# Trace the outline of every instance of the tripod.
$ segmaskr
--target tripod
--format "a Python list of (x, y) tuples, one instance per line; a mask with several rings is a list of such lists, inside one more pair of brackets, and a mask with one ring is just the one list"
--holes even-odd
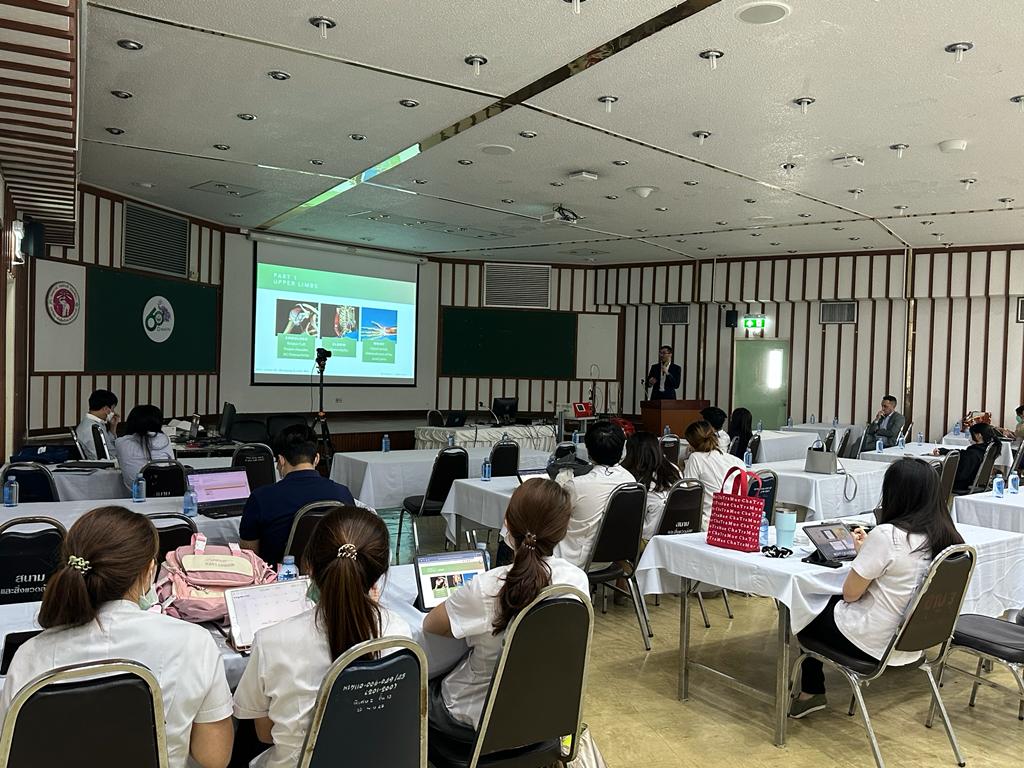
[(321, 349), (317, 349), (316, 365), (319, 376), (319, 409), (313, 421), (313, 433), (320, 433), (317, 441), (321, 464), (327, 464), (328, 473), (334, 450), (326, 415), (324, 408), (324, 375), (327, 358), (331, 356), (331, 352)]

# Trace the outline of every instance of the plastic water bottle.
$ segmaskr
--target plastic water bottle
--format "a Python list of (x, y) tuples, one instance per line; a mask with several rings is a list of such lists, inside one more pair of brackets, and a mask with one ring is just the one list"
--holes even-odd
[(580, 437), (579, 430), (574, 430), (572, 434), (571, 438), (573, 445), (578, 445), (580, 442)]
[(816, 420), (816, 416), (813, 412), (810, 417), (809, 423), (813, 424), (817, 423)]
[(491, 564), (490, 554), (487, 546), (486, 542), (478, 542), (476, 545), (476, 549), (482, 552), (483, 560), (484, 560), (485, 570), (490, 570)]
[(923, 445), (924, 441), (924, 435), (922, 431), (917, 432), (917, 441), (918, 445)]
[(883, 452), (885, 447), (884, 442), (881, 438), (876, 441), (876, 450), (879, 454)]
[(1008, 483), (1008, 490), (1010, 494), (1018, 494), (1020, 487), (1020, 477), (1016, 471), (1012, 471), (1009, 476)]
[(133, 482), (132, 487), (132, 498), (133, 502), (140, 503), (146, 501), (146, 482), (142, 472), (139, 472)]
[(838, 427), (839, 423), (838, 417), (834, 417), (832, 421), (832, 427)]
[(759, 420), (757, 423), (757, 433), (760, 434), (763, 432), (763, 420)]
[(277, 581), (289, 581), (299, 578), (299, 569), (295, 563), (295, 559), (293, 555), (285, 555), (278, 569), (277, 576)]
[(390, 452), (390, 439), (389, 434), (385, 433), (382, 439), (382, 452), (386, 453)]
[(751, 468), (753, 461), (752, 451), (748, 447), (745, 451), (743, 455), (743, 461), (747, 469)]
[(197, 494), (193, 486), (189, 484), (186, 489), (183, 499), (183, 512), (186, 517), (196, 517), (198, 513), (198, 499)]
[(501, 440), (503, 442), (507, 442), (510, 440), (509, 436), (507, 432), (503, 432)]
[(19, 486), (16, 479), (12, 474), (5, 483), (3, 489), (3, 503), (5, 507), (14, 507), (18, 506), (19, 500)]
[(904, 436), (900, 435), (898, 438), (897, 443), (897, 447), (901, 449), (905, 449), (906, 441)]
[(993, 495), (997, 498), (1003, 498), (1005, 493), (1005, 482), (1001, 473), (997, 473), (993, 481)]
[(792, 428), (794, 424), (793, 419), (790, 415), (788, 418), (787, 416), (787, 427)]
[(962, 432), (962, 425), (961, 421), (957, 421), (953, 426), (952, 434), (955, 436), (960, 436)]
[(665, 425), (663, 431), (663, 436), (667, 436), (671, 434), (671, 429), (669, 425)]
[(759, 540), (759, 544), (762, 548), (768, 545), (769, 535), (769, 525), (767, 517), (763, 516), (760, 523)]
[(485, 457), (482, 464), (481, 473), (481, 479), (484, 481), (490, 481), (492, 477), (492, 467), (491, 462), (489, 457)]
[(454, 433), (449, 433), (447, 439), (447, 447), (455, 447), (455, 437)]

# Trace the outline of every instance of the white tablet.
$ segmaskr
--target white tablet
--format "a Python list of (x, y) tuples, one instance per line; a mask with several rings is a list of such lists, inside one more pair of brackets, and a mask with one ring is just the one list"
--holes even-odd
[(309, 577), (295, 579), (262, 585), (229, 589), (224, 593), (231, 627), (231, 644), (236, 650), (247, 651), (252, 645), (255, 633), (259, 630), (300, 614), (314, 607), (314, 603), (306, 596), (309, 586)]

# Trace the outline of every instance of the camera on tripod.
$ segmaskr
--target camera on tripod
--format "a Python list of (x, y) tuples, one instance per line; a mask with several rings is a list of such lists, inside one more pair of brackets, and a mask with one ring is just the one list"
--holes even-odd
[(332, 352), (324, 348), (316, 348), (316, 361), (319, 365), (325, 363), (328, 358), (332, 357)]

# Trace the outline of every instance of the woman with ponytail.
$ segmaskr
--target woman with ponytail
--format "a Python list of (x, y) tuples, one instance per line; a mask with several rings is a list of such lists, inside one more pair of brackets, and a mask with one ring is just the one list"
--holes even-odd
[(153, 589), (158, 542), (156, 529), (148, 518), (117, 505), (90, 510), (72, 525), (63, 544), (59, 566), (46, 585), (38, 620), (45, 631), (25, 643), (13, 657), (0, 698), (0, 721), (18, 690), (38, 676), (61, 666), (112, 659), (126, 659), (145, 665), (157, 678), (164, 703), (168, 764), (173, 768), (185, 768), (189, 755), (201, 768), (224, 768), (230, 759), (233, 737), (231, 696), (221, 657), (209, 632), (201, 627), (148, 610), (155, 600)]
[(465, 639), (470, 652), (443, 680), (432, 683), (429, 702), (431, 725), (457, 738), (472, 739), (481, 716), (488, 688), (501, 652), (505, 630), (514, 617), (533, 601), (542, 590), (552, 584), (572, 586), (589, 595), (588, 578), (582, 569), (552, 554), (555, 546), (565, 537), (571, 515), (571, 499), (568, 491), (552, 480), (537, 478), (525, 481), (511, 496), (505, 518), (505, 542), (515, 551), (512, 564), (495, 568), (475, 578), (427, 615), (423, 626), (424, 632)]
[(311, 720), (318, 690), (331, 664), (351, 647), (365, 641), (389, 635), (412, 636), (407, 622), (377, 603), (390, 560), (389, 534), (385, 523), (370, 510), (344, 506), (327, 514), (316, 526), (302, 558), (302, 572), (310, 578), (309, 598), (316, 604), (314, 609), (256, 632), (250, 659), (235, 694), (235, 717), (254, 720), (258, 739), (274, 746), (261, 755), (257, 764), (263, 768), (282, 768), (296, 766)]

